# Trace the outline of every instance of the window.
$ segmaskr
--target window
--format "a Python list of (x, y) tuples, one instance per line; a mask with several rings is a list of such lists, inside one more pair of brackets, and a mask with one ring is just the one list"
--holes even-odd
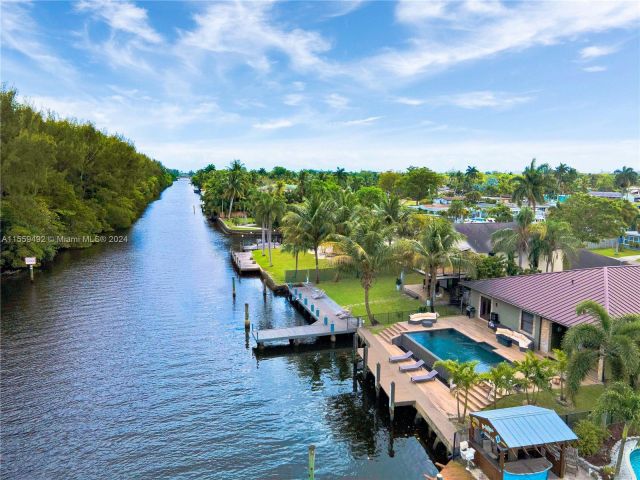
[(528, 312), (524, 311), (522, 311), (521, 320), (521, 330), (522, 330), (530, 334), (533, 334), (534, 326), (534, 315)]

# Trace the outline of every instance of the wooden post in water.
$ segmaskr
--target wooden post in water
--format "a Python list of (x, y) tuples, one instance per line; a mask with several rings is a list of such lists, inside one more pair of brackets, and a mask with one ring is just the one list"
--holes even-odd
[(34, 272), (33, 265), (29, 265), (30, 273), (30, 280), (33, 284), (34, 280)]
[(357, 349), (358, 343), (357, 334), (354, 333), (353, 338), (352, 362), (353, 363), (354, 373), (354, 375), (357, 370)]
[(376, 393), (376, 399), (380, 398), (379, 397), (381, 378), (380, 380), (381, 374), (381, 366), (379, 362), (377, 362), (376, 365), (375, 387)]
[(232, 277), (232, 296), (235, 300), (236, 294), (235, 277)]
[(366, 342), (365, 343), (363, 347), (363, 379), (367, 377), (366, 376), (368, 368), (367, 364), (368, 360), (368, 346)]
[(308, 449), (309, 463), (309, 476), (309, 480), (314, 480), (315, 478), (315, 445), (310, 445)]
[(266, 297), (267, 295), (267, 290), (266, 281), (263, 280), (263, 297)]
[(249, 304), (247, 303), (245, 303), (245, 318), (244, 322), (245, 328), (246, 330), (250, 329), (249, 314)]
[(193, 213), (195, 216), (195, 205), (193, 205)]
[(390, 393), (389, 406), (390, 418), (393, 423), (395, 411), (395, 383), (393, 380), (390, 385)]

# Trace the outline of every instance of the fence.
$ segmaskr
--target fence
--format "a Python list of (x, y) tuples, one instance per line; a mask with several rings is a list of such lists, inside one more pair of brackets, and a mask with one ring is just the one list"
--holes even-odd
[[(285, 283), (316, 282), (316, 273), (315, 269), (304, 269), (302, 270), (289, 270), (285, 271)], [(327, 281), (335, 281), (341, 278), (356, 278), (356, 275), (349, 273), (342, 272), (334, 268), (324, 268), (318, 270), (320, 282)]]
[(582, 411), (578, 412), (574, 412), (566, 414), (559, 414), (562, 420), (572, 429), (576, 423), (584, 419), (589, 417), (589, 415), (593, 412), (589, 411)]

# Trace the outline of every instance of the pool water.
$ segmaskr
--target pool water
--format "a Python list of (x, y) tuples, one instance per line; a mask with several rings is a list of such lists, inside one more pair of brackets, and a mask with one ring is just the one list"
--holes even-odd
[(438, 330), (410, 333), (406, 335), (424, 347), (440, 359), (445, 360), (451, 359), (463, 362), (474, 360), (480, 361), (476, 367), (476, 371), (483, 373), (487, 371), (493, 366), (507, 360), (505, 358), (495, 353), (487, 343), (479, 343), (453, 329)]
[(635, 474), (636, 479), (640, 480), (640, 448), (637, 448), (630, 453), (630, 455), (629, 459), (633, 470)]

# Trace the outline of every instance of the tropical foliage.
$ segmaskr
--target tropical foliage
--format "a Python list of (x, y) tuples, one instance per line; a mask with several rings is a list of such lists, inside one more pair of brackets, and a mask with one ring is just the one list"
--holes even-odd
[(59, 119), (52, 114), (44, 115), (30, 106), (18, 103), (15, 90), (0, 91), (2, 126), (1, 134), (2, 214), (0, 220), (2, 243), (2, 254), (0, 264), (3, 269), (24, 267), (23, 258), (31, 255), (41, 261), (51, 260), (59, 249), (89, 246), (98, 234), (128, 227), (176, 176), (178, 172), (170, 172), (159, 163), (136, 151), (133, 144), (121, 137), (102, 133), (92, 125)]
[[(476, 367), (479, 362), (475, 361), (461, 362), (449, 359), (450, 360), (439, 360), (434, 363), (434, 368), (442, 367), (448, 373), (451, 386), (456, 395), (457, 407), (457, 416), (459, 422), (464, 422), (467, 414), (469, 394), (470, 390), (482, 380), (483, 376), (476, 371)], [(463, 407), (461, 413), (461, 406)]]

